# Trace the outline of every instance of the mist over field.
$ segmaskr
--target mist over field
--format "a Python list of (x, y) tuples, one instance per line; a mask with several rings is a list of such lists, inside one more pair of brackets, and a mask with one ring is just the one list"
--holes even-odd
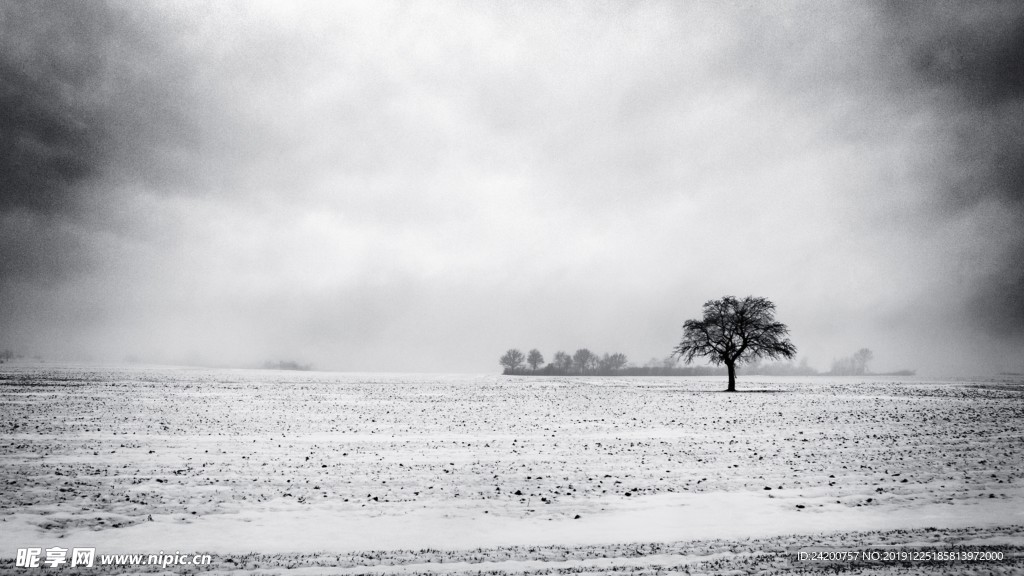
[(801, 357), (823, 371), (832, 360), (869, 346), (878, 371), (915, 367), (921, 375), (1024, 373), (1024, 5), (1017, 3), (849, 2), (517, 3), (7, 2), (0, 12), (0, 347), (50, 358), (253, 366), (271, 359), (346, 371), (498, 371), (497, 356), (507, 349), (623, 351), (634, 362), (668, 355), (704, 302), (727, 294), (764, 296), (775, 302)]

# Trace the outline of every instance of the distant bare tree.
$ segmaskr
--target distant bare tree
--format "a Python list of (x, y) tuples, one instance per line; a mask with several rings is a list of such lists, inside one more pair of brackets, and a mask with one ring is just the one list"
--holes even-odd
[(528, 353), (527, 362), (533, 371), (536, 371), (538, 366), (544, 363), (544, 359), (541, 353), (537, 349), (533, 349)]
[(868, 364), (873, 358), (873, 353), (868, 348), (862, 348), (851, 356), (838, 359), (833, 361), (831, 369), (829, 373), (835, 375), (862, 375), (868, 373)]
[(576, 351), (573, 356), (573, 363), (582, 375), (592, 368), (598, 358), (588, 349), (584, 348)]
[(572, 368), (573, 362), (572, 357), (563, 351), (559, 351), (554, 354), (553, 362), (554, 368), (564, 374), (569, 372)]
[(611, 354), (605, 353), (597, 364), (602, 373), (607, 373), (619, 370), (626, 365), (628, 361), (626, 356), (624, 354), (620, 353)]
[(522, 352), (517, 349), (510, 349), (499, 359), (499, 363), (505, 368), (507, 372), (514, 372), (519, 366), (523, 364), (524, 356)]
[(866, 348), (862, 348), (855, 353), (853, 357), (855, 374), (866, 374), (868, 371), (868, 363), (873, 359), (873, 355), (872, 351)]
[(742, 299), (727, 295), (721, 299), (708, 301), (703, 305), (704, 317), (700, 320), (693, 319), (685, 321), (682, 341), (673, 351), (689, 364), (697, 357), (707, 357), (715, 365), (723, 364), (727, 367), (729, 380), (727, 391), (735, 391), (736, 364), (764, 358), (778, 359), (791, 358), (796, 354), (796, 348), (788, 338), (788, 327), (774, 319), (775, 305), (765, 298), (749, 296)]

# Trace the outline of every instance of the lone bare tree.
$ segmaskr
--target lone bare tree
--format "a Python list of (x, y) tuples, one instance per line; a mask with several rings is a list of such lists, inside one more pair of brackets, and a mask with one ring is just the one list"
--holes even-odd
[(533, 349), (528, 352), (527, 362), (531, 367), (531, 368), (535, 373), (538, 367), (538, 366), (544, 363), (544, 358), (538, 349)]
[(855, 373), (860, 375), (868, 373), (867, 367), (869, 362), (873, 359), (873, 354), (871, 350), (866, 348), (862, 348), (853, 355)]
[(499, 359), (499, 363), (510, 373), (515, 371), (523, 362), (525, 358), (522, 352), (517, 349), (510, 349)]
[(737, 364), (762, 358), (793, 358), (797, 349), (788, 338), (788, 327), (774, 319), (775, 305), (765, 298), (748, 296), (740, 300), (732, 296), (726, 296), (721, 299), (708, 301), (703, 306), (704, 315), (702, 320), (690, 319), (685, 322), (682, 341), (674, 350), (688, 365), (696, 357), (708, 357), (714, 365), (726, 364), (729, 379), (727, 391), (735, 392), (735, 368)]

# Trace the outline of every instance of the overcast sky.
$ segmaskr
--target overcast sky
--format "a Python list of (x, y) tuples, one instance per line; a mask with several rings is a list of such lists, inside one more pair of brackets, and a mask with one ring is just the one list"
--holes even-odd
[(1024, 4), (1017, 2), (358, 2), (3, 2), (0, 18), (0, 346), (44, 357), (246, 366), (269, 360), (293, 360), (325, 369), (495, 372), (506, 348), (539, 348), (549, 361), (556, 350), (622, 351), (637, 363), (668, 355), (704, 301), (730, 294), (769, 297), (803, 357), (820, 370), (863, 346), (875, 350), (874, 370), (913, 368), (929, 376), (1024, 370)]

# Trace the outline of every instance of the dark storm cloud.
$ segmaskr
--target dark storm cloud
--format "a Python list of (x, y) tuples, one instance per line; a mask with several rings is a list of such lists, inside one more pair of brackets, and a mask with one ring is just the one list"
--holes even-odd
[[(940, 26), (933, 37), (927, 37), (916, 48), (914, 64), (919, 74), (932, 83), (955, 88), (965, 103), (977, 108), (989, 107), (1024, 97), (1024, 17), (1019, 6), (1009, 14), (997, 9), (982, 20), (951, 18), (949, 12), (944, 19), (933, 12), (925, 15), (924, 22), (939, 20)], [(919, 7), (917, 13), (928, 11), (928, 7)], [(1005, 2), (1004, 7), (1013, 5)]]
[(174, 164), (174, 155), (165, 152), (190, 145), (195, 131), (187, 112), (190, 101), (189, 63), (174, 57), (173, 23), (165, 19), (156, 27), (145, 11), (135, 11), (131, 5), (99, 2), (6, 2), (0, 5), (0, 220), (4, 225), (0, 237), (0, 271), (5, 283), (28, 280), (50, 283), (74, 276), (92, 267), (103, 254), (96, 250), (97, 233), (131, 233), (118, 218), (113, 187), (119, 181), (156, 191), (175, 189), (166, 185), (170, 174), (180, 181), (187, 172)]
[(17, 308), (27, 307), (23, 295), (72, 276), (86, 268), (88, 256), (79, 233), (67, 224), (82, 207), (82, 195), (103, 171), (109, 148), (103, 109), (94, 100), (105, 61), (105, 44), (115, 23), (110, 12), (102, 4), (7, 2), (0, 5), (0, 298), (0, 321), (9, 324)]
[[(939, 106), (948, 121), (946, 130), (953, 152), (936, 181), (946, 211), (956, 213), (974, 208), (983, 202), (997, 202), (1005, 212), (1012, 216), (1018, 230), (1024, 229), (1024, 5), (1018, 2), (951, 3), (915, 2), (893, 2), (887, 6), (895, 26), (893, 48), (906, 54), (908, 68), (926, 87), (940, 91)], [(968, 311), (977, 325), (995, 336), (1024, 336), (1024, 242), (1021, 238), (1007, 237), (1001, 249), (1000, 264), (978, 282), (968, 304)]]
[(34, 3), (8, 2), (0, 6), (0, 148), (0, 211), (7, 212), (19, 207), (48, 214), (74, 208), (77, 187), (99, 173), (104, 159), (105, 129), (100, 111), (93, 101), (97, 80), (104, 65), (105, 39), (113, 24), (112, 15), (100, 5), (72, 3)]

